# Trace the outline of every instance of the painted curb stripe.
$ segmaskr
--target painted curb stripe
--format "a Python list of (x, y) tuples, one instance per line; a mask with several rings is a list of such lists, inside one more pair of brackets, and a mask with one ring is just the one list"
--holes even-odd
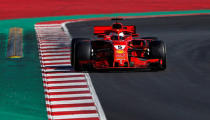
[(91, 99), (93, 97), (90, 96), (86, 96), (88, 97), (76, 97), (62, 98), (55, 98), (47, 99), (46, 97), (46, 100), (55, 101), (68, 100), (78, 100), (87, 99)]
[(61, 86), (57, 87), (59, 86), (55, 87), (47, 87), (45, 86), (46, 89), (65, 89), (78, 88), (88, 88), (88, 85), (81, 85), (77, 86)]
[[(92, 96), (92, 95), (88, 93), (89, 94), (72, 94), (58, 95), (50, 95), (50, 98), (64, 98), (75, 97), (79, 97)], [(47, 95), (47, 94), (46, 93), (46, 95)], [(94, 105), (95, 105), (95, 104), (94, 103)]]
[(53, 109), (52, 108), (52, 112), (56, 112), (63, 111), (61, 112), (66, 111), (74, 111), (87, 110), (96, 110), (96, 107), (91, 107), (93, 106), (89, 107), (82, 107), (68, 108), (61, 108), (55, 109), (57, 108)]
[(81, 77), (85, 78), (85, 76), (84, 75), (76, 74), (71, 75), (63, 73), (64, 74), (60, 73), (62, 74), (55, 73), (57, 74), (47, 74), (43, 76), (46, 78), (70, 78), (77, 77)]
[(66, 115), (54, 116), (53, 114), (53, 117), (55, 120), (60, 119), (73, 119), (74, 120), (76, 118), (86, 118), (99, 117), (98, 114), (73, 114), (71, 115)]
[(55, 60), (68, 59), (70, 60), (70, 56), (62, 56), (56, 57), (58, 56), (49, 57), (45, 57), (41, 56), (43, 60), (44, 61), (48, 60), (46, 59)]
[(80, 110), (78, 111), (68, 111), (56, 112), (52, 112), (52, 115), (56, 116), (63, 115), (70, 115), (73, 114), (71, 115), (78, 114), (84, 114), (97, 113), (97, 111), (95, 110)]
[(61, 24), (48, 24), (44, 25), (44, 24), (40, 25), (36, 24), (35, 28), (37, 35), (39, 51), (40, 60), (42, 71), (42, 75), (45, 94), (46, 105), (48, 113), (48, 120), (90, 120), (106, 120), (104, 113), (101, 113), (102, 109), (99, 102), (93, 87), (89, 79), (86, 74), (82, 73), (75, 73), (70, 69), (71, 65), (71, 48), (69, 47), (71, 42), (71, 36), (60, 28), (64, 26)]
[[(77, 91), (86, 91), (90, 89), (86, 88), (74, 88), (72, 89), (52, 89), (48, 91), (51, 92), (64, 92)], [(84, 81), (85, 81), (85, 80), (84, 79)]]

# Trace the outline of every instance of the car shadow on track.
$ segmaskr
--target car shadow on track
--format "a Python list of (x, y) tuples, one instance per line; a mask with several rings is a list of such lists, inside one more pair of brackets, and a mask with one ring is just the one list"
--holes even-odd
[(74, 70), (72, 66), (45, 66), (45, 68), (50, 69), (54, 69), (51, 71), (48, 72), (68, 72), (72, 71), (73, 73)]
[(132, 72), (130, 73), (135, 72), (164, 72), (159, 70), (144, 69), (104, 69), (102, 70), (95, 70), (87, 71), (83, 71), (81, 72), (90, 73), (127, 73)]

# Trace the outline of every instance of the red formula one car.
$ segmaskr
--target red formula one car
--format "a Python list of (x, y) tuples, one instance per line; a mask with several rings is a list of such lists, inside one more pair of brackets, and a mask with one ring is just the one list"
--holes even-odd
[(119, 69), (128, 68), (148, 68), (154, 70), (166, 70), (166, 48), (164, 42), (159, 40), (154, 37), (146, 37), (139, 39), (135, 39), (140, 35), (136, 34), (136, 30), (135, 26), (131, 25), (124, 25), (121, 23), (117, 22), (117, 20), (122, 20), (118, 18), (115, 18), (116, 22), (111, 26), (94, 26), (94, 33), (99, 39), (92, 40), (85, 38), (76, 38), (72, 40), (72, 52), (71, 56), (72, 60), (72, 64), (75, 70), (82, 70), (105, 69), (110, 69), (121, 68)]

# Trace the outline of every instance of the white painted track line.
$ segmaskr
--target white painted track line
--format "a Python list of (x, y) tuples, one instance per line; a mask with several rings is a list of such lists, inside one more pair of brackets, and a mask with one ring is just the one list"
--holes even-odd
[(73, 88), (69, 89), (49, 89), (49, 92), (64, 92), (77, 91), (86, 91), (90, 89), (88, 88)]
[(63, 98), (76, 97), (83, 97), (92, 96), (92, 95), (88, 93), (86, 94), (72, 94), (58, 95), (51, 95), (50, 98)]
[(41, 47), (43, 45), (61, 45), (66, 43), (66, 41), (62, 42), (58, 42), (56, 43), (48, 42), (44, 42), (40, 43)]
[(71, 65), (69, 64), (64, 64), (52, 65), (46, 65), (42, 64), (44, 68), (45, 67), (71, 67)]
[(72, 77), (58, 78), (48, 78), (48, 81), (63, 81), (76, 80), (84, 80), (86, 78), (84, 77), (73, 77), (72, 75)]
[[(53, 50), (40, 50), (40, 52), (45, 52), (56, 51), (56, 52), (61, 51), (67, 51), (68, 49), (55, 49)], [(70, 51), (71, 50), (69, 50), (69, 51)]]
[[(59, 58), (56, 56), (52, 56), (48, 57), (42, 57), (42, 59), (54, 59)], [(70, 60), (70, 56), (59, 56), (60, 59), (61, 58), (69, 58)]]
[(60, 101), (52, 101), (51, 103), (52, 105), (65, 104), (74, 104), (87, 103), (94, 103), (92, 99), (86, 99), (84, 100), (74, 100), (68, 101), (70, 100)]
[(55, 60), (53, 61), (43, 61), (43, 63), (55, 63), (66, 62), (70, 62), (70, 60)]
[(88, 118), (95, 117), (99, 117), (98, 114), (75, 114), (71, 115), (64, 115), (56, 116), (52, 117), (56, 120), (57, 119), (70, 119), (83, 118)]
[(63, 76), (76, 75), (84, 75), (84, 73), (56, 73), (52, 74), (48, 73), (43, 74), (49, 76)]
[(96, 107), (92, 106), (88, 107), (76, 107), (62, 108), (52, 108), (52, 112), (57, 112), (70, 111), (75, 111), (88, 110), (96, 110)]
[(82, 82), (78, 83), (69, 83), (55, 84), (48, 84), (45, 86), (49, 87), (62, 86), (76, 86), (83, 85), (87, 85), (87, 83), (85, 82)]
[(71, 53), (67, 52), (62, 52), (64, 53), (42, 53), (42, 55), (69, 55)]

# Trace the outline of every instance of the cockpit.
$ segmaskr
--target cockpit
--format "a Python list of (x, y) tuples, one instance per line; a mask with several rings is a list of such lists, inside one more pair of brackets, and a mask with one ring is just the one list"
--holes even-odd
[(119, 34), (115, 32), (111, 32), (110, 34), (111, 40), (124, 40), (125, 39), (124, 34), (125, 33), (121, 32)]

